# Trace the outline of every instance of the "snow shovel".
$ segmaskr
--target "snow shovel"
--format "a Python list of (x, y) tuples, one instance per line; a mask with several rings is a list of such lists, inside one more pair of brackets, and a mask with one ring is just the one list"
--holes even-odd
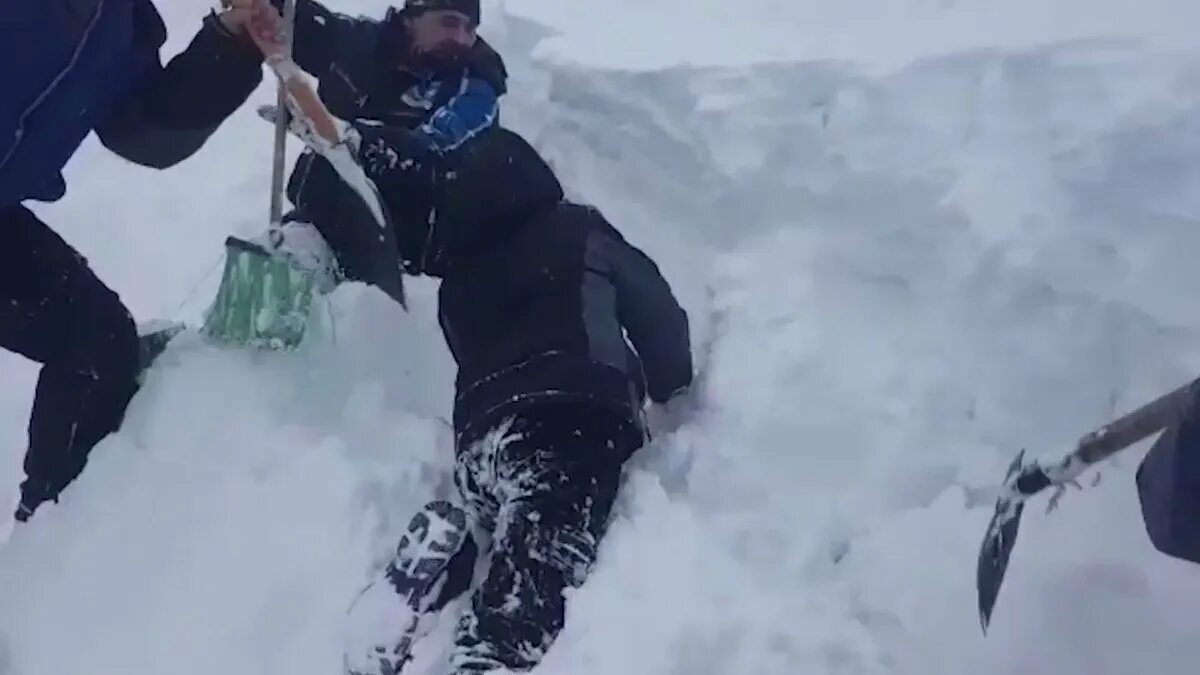
[[(226, 261), (216, 299), (206, 312), (201, 332), (207, 338), (215, 342), (245, 347), (285, 350), (297, 347), (303, 337), (311, 308), (314, 286), (311, 276), (291, 266), (287, 260), (273, 255), (270, 248), (281, 240), (285, 161), (286, 120), (281, 117), (275, 124), (273, 163), (269, 226), (266, 242), (253, 242), (230, 236), (225, 241)], [(285, 0), (282, 42), (285, 54), (290, 58), (295, 14), (295, 0)], [(282, 108), (288, 93), (281, 79), (276, 98)], [(222, 0), (221, 5), (228, 9), (231, 5), (228, 0)]]
[[(269, 229), (265, 241), (250, 242), (233, 237), (226, 240), (227, 261), (218, 296), (206, 316), (203, 334), (214, 340), (238, 345), (283, 350), (296, 348), (303, 339), (314, 297), (323, 290), (315, 272), (296, 269), (286, 255), (276, 254), (282, 242), (282, 202), (284, 187), (285, 140), (290, 132), (332, 165), (341, 179), (361, 198), (377, 228), (374, 233), (383, 251), (395, 250), (394, 236), (379, 194), (352, 154), (348, 137), (354, 131), (331, 115), (291, 58), (295, 18), (295, 0), (285, 1), (282, 33), (278, 38), (282, 53), (267, 58), (267, 63), (280, 79), (276, 106), (261, 108), (258, 114), (275, 124), (275, 145)], [(405, 306), (404, 288), (397, 265), (391, 274), (381, 274), (379, 286)]]
[(1057, 489), (1050, 502), (1051, 509), (1067, 486), (1073, 484), (1089, 467), (1158, 432), (1181, 419), (1190, 404), (1200, 393), (1199, 378), (1080, 438), (1074, 451), (1058, 462), (1046, 465), (1036, 462), (1025, 463), (1023, 450), (1015, 459), (1009, 468), (982, 544), (977, 567), (978, 608), (983, 632), (987, 632), (991, 617), (1016, 540), (1025, 501), (1051, 487)]

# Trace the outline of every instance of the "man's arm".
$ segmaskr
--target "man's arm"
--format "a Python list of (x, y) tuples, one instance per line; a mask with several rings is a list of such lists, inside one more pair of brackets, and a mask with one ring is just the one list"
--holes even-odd
[(642, 361), (647, 383), (647, 393), (653, 402), (664, 403), (691, 385), (693, 378), (693, 363), (690, 340), (690, 331), (687, 313), (678, 303), (670, 286), (655, 263), (642, 251), (623, 240), (613, 229), (610, 234), (598, 235), (600, 253), (596, 261), (608, 268), (600, 271), (610, 278), (616, 290), (618, 318)]
[[(318, 78), (324, 76), (330, 69), (340, 48), (349, 41), (365, 39), (364, 31), (373, 32), (378, 22), (332, 11), (315, 0), (296, 0), (296, 12), (292, 59), (303, 70)], [(282, 13), (285, 0), (270, 0), (277, 10)]]
[[(498, 117), (498, 97), (493, 87), (481, 78), (464, 78), (459, 92), (443, 106), (433, 112), (428, 121), (415, 129), (382, 126), (366, 122), (351, 122), (363, 140), (357, 157), (371, 178), (393, 184), (398, 180), (406, 182), (427, 180), (432, 163), (437, 163), (442, 156), (455, 151), (468, 141), (495, 124)], [(410, 189), (421, 190), (422, 186), (411, 184)]]
[(166, 67), (155, 67), (96, 130), (101, 142), (112, 151), (133, 162), (155, 168), (165, 168), (181, 162), (196, 152), (228, 116), (244, 103), (262, 80), (261, 56), (253, 46), (225, 30), (215, 16), (210, 16), (186, 50), (171, 60)]

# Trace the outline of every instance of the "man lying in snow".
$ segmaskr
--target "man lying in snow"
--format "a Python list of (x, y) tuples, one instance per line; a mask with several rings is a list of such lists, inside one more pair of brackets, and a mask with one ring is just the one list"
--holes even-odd
[[(402, 9), (390, 8), (382, 19), (345, 16), (311, 0), (297, 0), (292, 57), (296, 66), (317, 79), (319, 98), (336, 119), (349, 120), (366, 141), (388, 132), (395, 146), (366, 158), (371, 164), (405, 162), (410, 172), (428, 182), (425, 191), (433, 190), (433, 159), (465, 142), (497, 121), (499, 98), (505, 93), (507, 74), (501, 57), (476, 33), (480, 16), (479, 0), (409, 0)], [(334, 163), (310, 149), (298, 159), (287, 184), (287, 197), (295, 208), (283, 216), (283, 224), (250, 244), (269, 250), (274, 255), (314, 275), (300, 279), (299, 284), (315, 283), (320, 290), (328, 290), (337, 279), (367, 280), (403, 304), (402, 272), (420, 273), (416, 261), (397, 260), (395, 236), (411, 235), (402, 228), (379, 229), (379, 217), (347, 183)], [(220, 293), (206, 323), (206, 333), (242, 344), (262, 336), (261, 344), (286, 331), (248, 317), (287, 314), (260, 307), (260, 302), (290, 307), (286, 299), (264, 293)], [(230, 0), (233, 8), (280, 8), (283, 0)], [(326, 255), (322, 237), (338, 252), (337, 267)], [(283, 284), (273, 285), (278, 292), (295, 293)], [(406, 217), (397, 204), (393, 218)], [(283, 30), (269, 22), (262, 30)], [(410, 250), (418, 242), (403, 242)]]
[[(440, 278), (439, 313), (443, 333), (458, 367), (453, 414), (456, 443), (456, 482), (463, 506), (433, 509), (413, 527), (387, 571), (360, 597), (356, 608), (370, 614), (359, 637), (363, 648), (348, 654), (348, 670), (365, 675), (394, 674), (410, 657), (409, 649), (427, 622), (400, 620), (415, 608), (434, 613), (467, 590), (477, 554), (487, 553), (486, 573), (458, 624), (452, 663), (457, 675), (529, 670), (538, 663), (564, 625), (566, 589), (584, 582), (605, 532), (624, 463), (647, 439), (642, 411), (646, 399), (666, 405), (692, 385), (693, 371), (688, 318), (653, 260), (629, 243), (595, 208), (567, 201), (557, 177), (535, 149), (518, 135), (494, 123), (472, 124), (453, 102), (496, 91), (488, 82), (472, 83), (471, 66), (454, 62), (464, 79), (455, 98), (433, 112), (428, 123), (412, 126), (405, 118), (339, 121), (322, 111), (282, 52), (277, 11), (260, 6), (251, 34), (293, 95), (293, 131), (313, 147), (303, 200), (313, 225), (290, 222), (284, 229), (303, 226), (313, 273), (336, 267), (340, 276), (376, 284), (386, 269), (367, 260), (384, 253), (406, 271)], [(359, 226), (363, 202), (325, 157), (349, 151), (381, 196), (396, 245), (390, 250), (361, 246), (345, 229)], [(436, 24), (453, 33), (451, 44), (472, 45), (479, 7), (473, 2), (410, 1), (397, 20), (414, 31), (420, 20), (441, 15)], [(447, 537), (435, 558), (414, 557), (408, 547), (445, 534), (435, 521), (459, 528), (468, 515), (478, 537)], [(359, 101), (373, 101), (386, 79), (374, 79), (355, 89)], [(414, 585), (431, 597), (413, 604)], [(312, 176), (330, 176), (314, 188)]]

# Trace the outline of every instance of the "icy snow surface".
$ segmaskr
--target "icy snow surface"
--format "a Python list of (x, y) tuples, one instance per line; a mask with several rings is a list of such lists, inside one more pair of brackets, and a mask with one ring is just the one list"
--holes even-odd
[[(1145, 443), (1103, 468), (1101, 484), (1070, 495), (1051, 517), (1031, 507), (989, 638), (981, 637), (974, 608), (974, 561), (989, 511), (985, 493), (1018, 449), (1057, 458), (1084, 432), (1200, 374), (1200, 51), (1189, 45), (1200, 4), (1167, 0), (651, 1), (516, 0), (486, 3), (484, 33), (506, 56), (512, 76), (503, 117), (551, 158), (573, 195), (594, 203), (659, 262), (691, 314), (702, 379), (695, 414), (634, 461), (594, 575), (571, 599), (567, 626), (538, 675), (1006, 674), (1117, 675), (1194, 673), (1200, 660), (1200, 570), (1154, 553), (1142, 529), (1132, 477)], [(412, 510), (446, 488), (453, 367), (436, 326), (433, 282), (412, 282), (412, 313), (404, 314), (377, 291), (355, 284), (336, 291), (318, 338), (294, 355), (215, 350), (186, 335), (169, 348), (134, 402), (123, 430), (99, 445), (83, 477), (0, 550), (0, 675), (327, 675), (340, 672), (343, 610), (387, 554)], [(68, 197), (35, 209), (82, 252), (141, 319), (197, 319), (215, 291), (225, 235), (255, 236), (267, 216), (271, 133), (252, 108), (273, 98), (267, 83), (195, 158), (166, 173), (128, 166), (90, 140), (68, 168)], [(16, 490), (34, 374), (31, 363), (0, 353), (0, 503)], [(166, 57), (185, 46), (207, 6), (203, 0), (160, 2), (171, 31)], [(414, 672), (437, 675), (450, 639), (448, 620), (421, 647)], [(385, 2), (331, 0), (337, 9), (378, 15)]]

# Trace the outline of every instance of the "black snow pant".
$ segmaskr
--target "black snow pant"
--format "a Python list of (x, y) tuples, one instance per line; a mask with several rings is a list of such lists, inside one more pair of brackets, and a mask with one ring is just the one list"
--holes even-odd
[(27, 478), (22, 484), (18, 517), (23, 520), (41, 503), (55, 498), (83, 469), (90, 451), (101, 439), (118, 428), (135, 390), (140, 356), (136, 324), (118, 296), (97, 278), (84, 258), (25, 207), (0, 207), (0, 347), (20, 354), (43, 365), (37, 385), (28, 432), (30, 438), (24, 465)]
[(631, 422), (604, 408), (582, 403), (556, 403), (532, 408), (498, 425), (485, 438), (458, 450), (456, 481), (477, 527), (493, 535), (487, 574), (458, 625), (453, 659), (454, 673), (466, 674), (505, 669), (519, 673), (535, 667), (564, 625), (565, 589), (581, 585), (593, 563), (617, 493), (623, 464), (641, 443)]

